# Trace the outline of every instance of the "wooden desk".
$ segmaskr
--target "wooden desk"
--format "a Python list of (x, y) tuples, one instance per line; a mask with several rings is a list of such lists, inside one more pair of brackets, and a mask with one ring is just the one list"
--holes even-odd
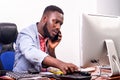
[(98, 76), (95, 78), (90, 79), (93, 80), (120, 80), (120, 76), (113, 77), (109, 77), (99, 76), (98, 78)]
[[(16, 80), (15, 79), (8, 76), (2, 76), (2, 77), (0, 77), (0, 80)], [(40, 78), (40, 80), (57, 80), (55, 78), (47, 78), (47, 77), (42, 77), (42, 78)], [(19, 80), (29, 80), (29, 79), (19, 79)], [(34, 80), (34, 79), (30, 79), (30, 80)], [(35, 80), (39, 80), (39, 79), (35, 79)]]
[[(90, 80), (120, 80), (120, 76), (108, 77), (110, 76), (103, 75), (99, 76), (95, 76), (96, 73), (99, 73), (99, 68), (96, 68), (94, 72), (93, 70), (91, 73), (91, 75), (95, 75), (91, 77), (93, 78)], [(0, 80), (15, 80), (13, 78), (6, 76), (2, 76), (1, 78), (0, 76)], [(56, 79), (52, 77), (43, 77), (43, 79), (42, 80), (62, 80), (60, 79)], [(104, 70), (106, 69), (102, 70), (102, 72), (109, 72), (110, 74), (110, 70)], [(67, 80), (69, 79), (65, 79), (63, 80)], [(47, 79), (45, 79), (45, 78), (46, 78)], [(72, 79), (71, 78), (71, 80), (72, 80)]]

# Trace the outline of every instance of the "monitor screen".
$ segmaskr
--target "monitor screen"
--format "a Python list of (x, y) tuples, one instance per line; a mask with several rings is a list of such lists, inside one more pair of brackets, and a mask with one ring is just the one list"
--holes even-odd
[(119, 59), (120, 57), (120, 18), (116, 16), (107, 16), (103, 15), (89, 14), (83, 14), (82, 16), (81, 23), (82, 21), (80, 28), (80, 66), (85, 67), (100, 65), (109, 65), (110, 63), (108, 58), (108, 54), (106, 49), (105, 40), (108, 39), (113, 40), (114, 44), (115, 44), (115, 48), (117, 52)]

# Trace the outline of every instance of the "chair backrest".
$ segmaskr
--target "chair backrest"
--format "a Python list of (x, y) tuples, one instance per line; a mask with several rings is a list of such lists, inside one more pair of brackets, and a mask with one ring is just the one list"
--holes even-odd
[(4, 44), (8, 44), (14, 42), (15, 42), (16, 38), (18, 33), (16, 24), (12, 23), (0, 23), (0, 42)]
[(12, 23), (0, 23), (0, 61), (2, 65), (1, 64), (0, 66), (2, 66), (2, 69), (5, 70), (10, 70), (11, 71), (13, 67), (14, 61), (14, 52), (15, 54), (13, 44), (15, 43), (17, 36), (18, 33), (16, 24)]

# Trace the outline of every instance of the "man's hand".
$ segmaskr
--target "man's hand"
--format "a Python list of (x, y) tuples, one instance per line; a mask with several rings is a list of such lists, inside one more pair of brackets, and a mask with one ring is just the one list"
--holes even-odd
[(60, 42), (62, 38), (62, 36), (61, 31), (58, 35), (58, 39), (54, 41), (53, 41), (50, 39), (48, 39), (48, 48), (55, 49), (55, 48)]
[(56, 58), (55, 51), (56, 46), (59, 44), (62, 38), (61, 32), (58, 36), (58, 39), (54, 41), (53, 41), (50, 39), (48, 39), (48, 43), (47, 44), (49, 55), (55, 58)]
[(78, 67), (75, 65), (71, 63), (67, 63), (63, 62), (60, 64), (58, 62), (59, 67), (58, 65), (59, 68), (63, 73), (64, 74), (70, 73), (75, 71), (78, 70)]
[(45, 65), (58, 68), (59, 69), (64, 73), (62, 74), (65, 74), (76, 71), (77, 69), (78, 71), (78, 67), (75, 65), (71, 63), (67, 63), (57, 59), (50, 56), (48, 56), (44, 58), (43, 63)]

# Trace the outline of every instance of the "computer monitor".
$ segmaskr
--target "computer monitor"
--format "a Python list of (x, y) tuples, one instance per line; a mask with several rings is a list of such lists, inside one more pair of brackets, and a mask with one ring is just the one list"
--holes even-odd
[(99, 65), (103, 66), (106, 65), (112, 65), (112, 69), (113, 68), (115, 69), (116, 67), (113, 66), (117, 66), (116, 72), (117, 71), (119, 71), (120, 71), (120, 70), (118, 70), (119, 68), (119, 62), (118, 57), (120, 60), (120, 17), (114, 16), (97, 15), (95, 14), (82, 14), (82, 16), (80, 22), (81, 22), (80, 27), (80, 66), (85, 67), (87, 67)]

